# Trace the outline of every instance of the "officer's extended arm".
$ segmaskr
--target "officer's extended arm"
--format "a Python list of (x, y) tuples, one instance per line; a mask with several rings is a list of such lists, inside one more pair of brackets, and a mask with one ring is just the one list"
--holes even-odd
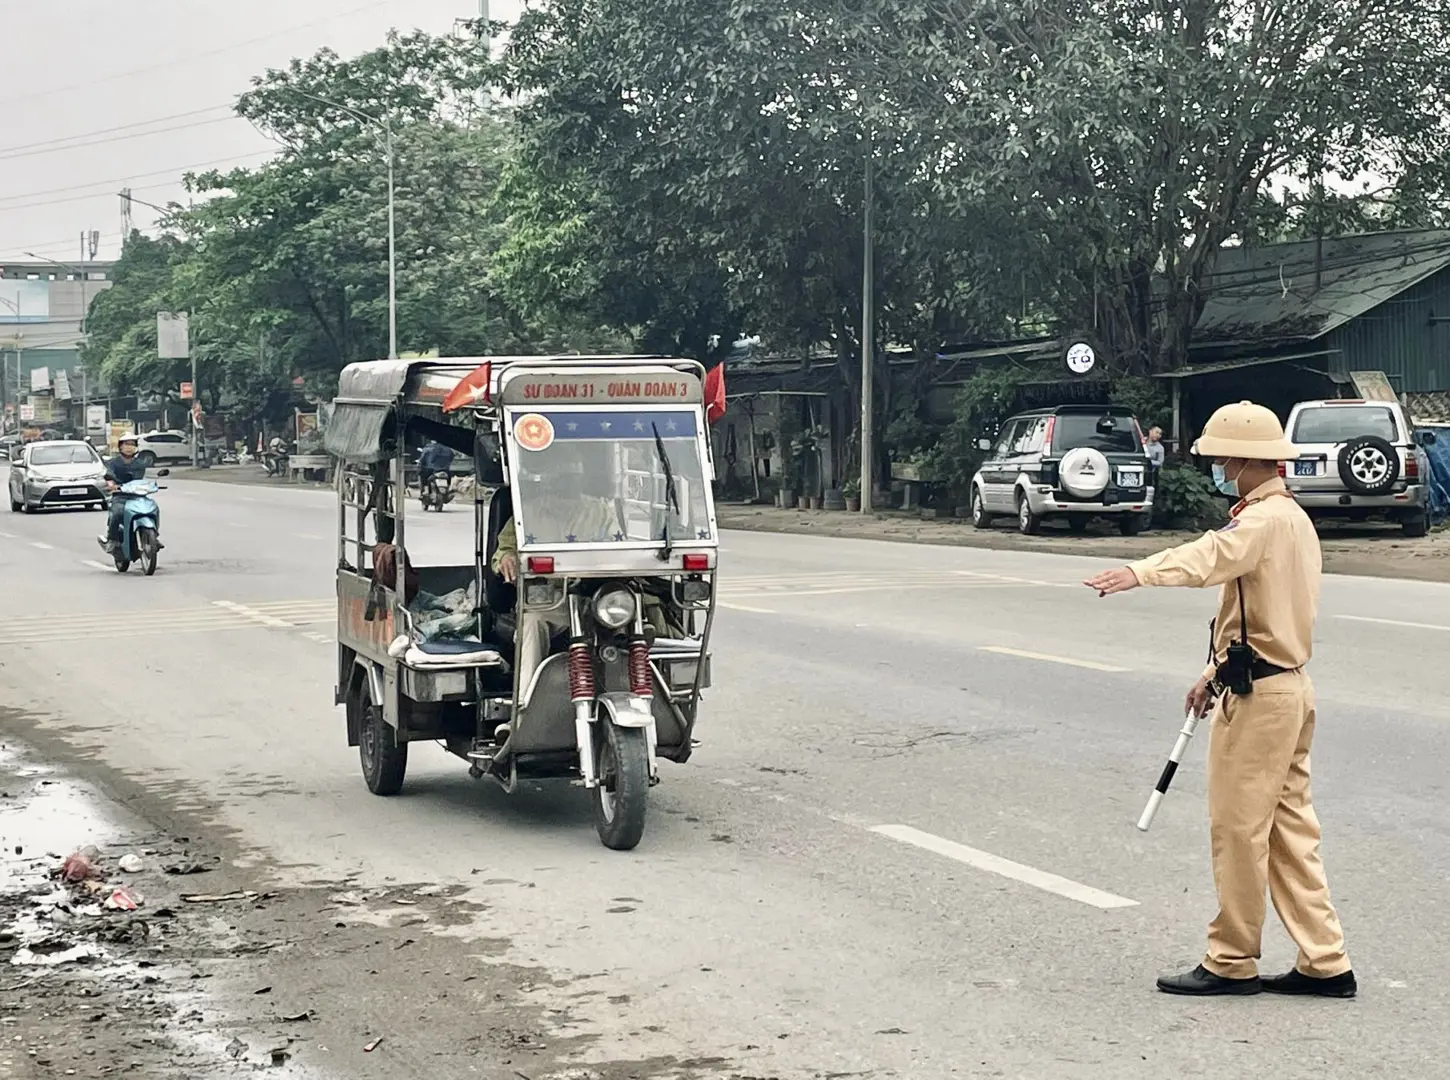
[(1195, 540), (1130, 564), (1130, 568), (1143, 586), (1209, 588), (1234, 579), (1256, 567), (1263, 553), (1268, 532), (1273, 526), (1273, 519), (1247, 511), (1217, 531), (1210, 532)]

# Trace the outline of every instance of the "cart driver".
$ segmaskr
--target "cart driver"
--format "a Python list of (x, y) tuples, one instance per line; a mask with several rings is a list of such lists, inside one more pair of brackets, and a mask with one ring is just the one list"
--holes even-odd
[[(620, 530), (615, 511), (609, 499), (585, 491), (585, 474), (582, 462), (565, 462), (562, 469), (547, 478), (537, 472), (523, 474), (524, 504), (528, 509), (530, 523), (545, 535), (571, 542), (600, 542), (614, 539)], [(515, 584), (519, 575), (518, 538), (515, 524), (511, 515), (500, 531), (491, 564), (494, 571), (506, 583)]]

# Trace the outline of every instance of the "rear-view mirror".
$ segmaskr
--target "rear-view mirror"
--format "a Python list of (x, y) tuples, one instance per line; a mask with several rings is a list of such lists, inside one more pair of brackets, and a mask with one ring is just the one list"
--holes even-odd
[(1419, 440), (1421, 446), (1428, 446), (1436, 444), (1437, 440), (1437, 434), (1432, 431), (1419, 432)]
[(1112, 434), (1116, 429), (1116, 424), (1114, 418), (1110, 416), (1104, 416), (1097, 422), (1096, 429), (1099, 434)]

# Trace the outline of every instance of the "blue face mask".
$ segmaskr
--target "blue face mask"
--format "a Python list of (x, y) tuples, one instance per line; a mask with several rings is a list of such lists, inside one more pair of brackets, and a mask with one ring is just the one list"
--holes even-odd
[(1238, 485), (1238, 478), (1231, 479), (1227, 478), (1225, 467), (1215, 462), (1212, 466), (1212, 476), (1214, 484), (1221, 493), (1234, 498), (1240, 498), (1241, 496)]

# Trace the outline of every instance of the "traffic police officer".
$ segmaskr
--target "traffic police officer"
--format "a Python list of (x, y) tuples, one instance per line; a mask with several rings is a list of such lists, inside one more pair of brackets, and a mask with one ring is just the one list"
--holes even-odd
[[(1160, 991), (1188, 995), (1279, 993), (1351, 998), (1357, 991), (1338, 916), (1332, 904), (1319, 851), (1320, 827), (1311, 802), (1309, 755), (1316, 720), (1314, 691), (1306, 671), (1321, 579), (1321, 552), (1316, 532), (1279, 477), (1277, 463), (1296, 456), (1276, 416), (1267, 408), (1245, 401), (1216, 410), (1194, 447), (1194, 453), (1214, 459), (1214, 478), (1221, 491), (1238, 498), (1227, 525), (1196, 540), (1085, 581), (1103, 596), (1143, 586), (1222, 587), (1209, 665), (1188, 693), (1184, 706), (1201, 716), (1213, 707), (1208, 763), (1208, 793), (1213, 869), (1220, 910), (1209, 926), (1207, 955), (1194, 971), (1157, 980)], [(1295, 968), (1283, 976), (1258, 977), (1266, 889), (1299, 951)]]

